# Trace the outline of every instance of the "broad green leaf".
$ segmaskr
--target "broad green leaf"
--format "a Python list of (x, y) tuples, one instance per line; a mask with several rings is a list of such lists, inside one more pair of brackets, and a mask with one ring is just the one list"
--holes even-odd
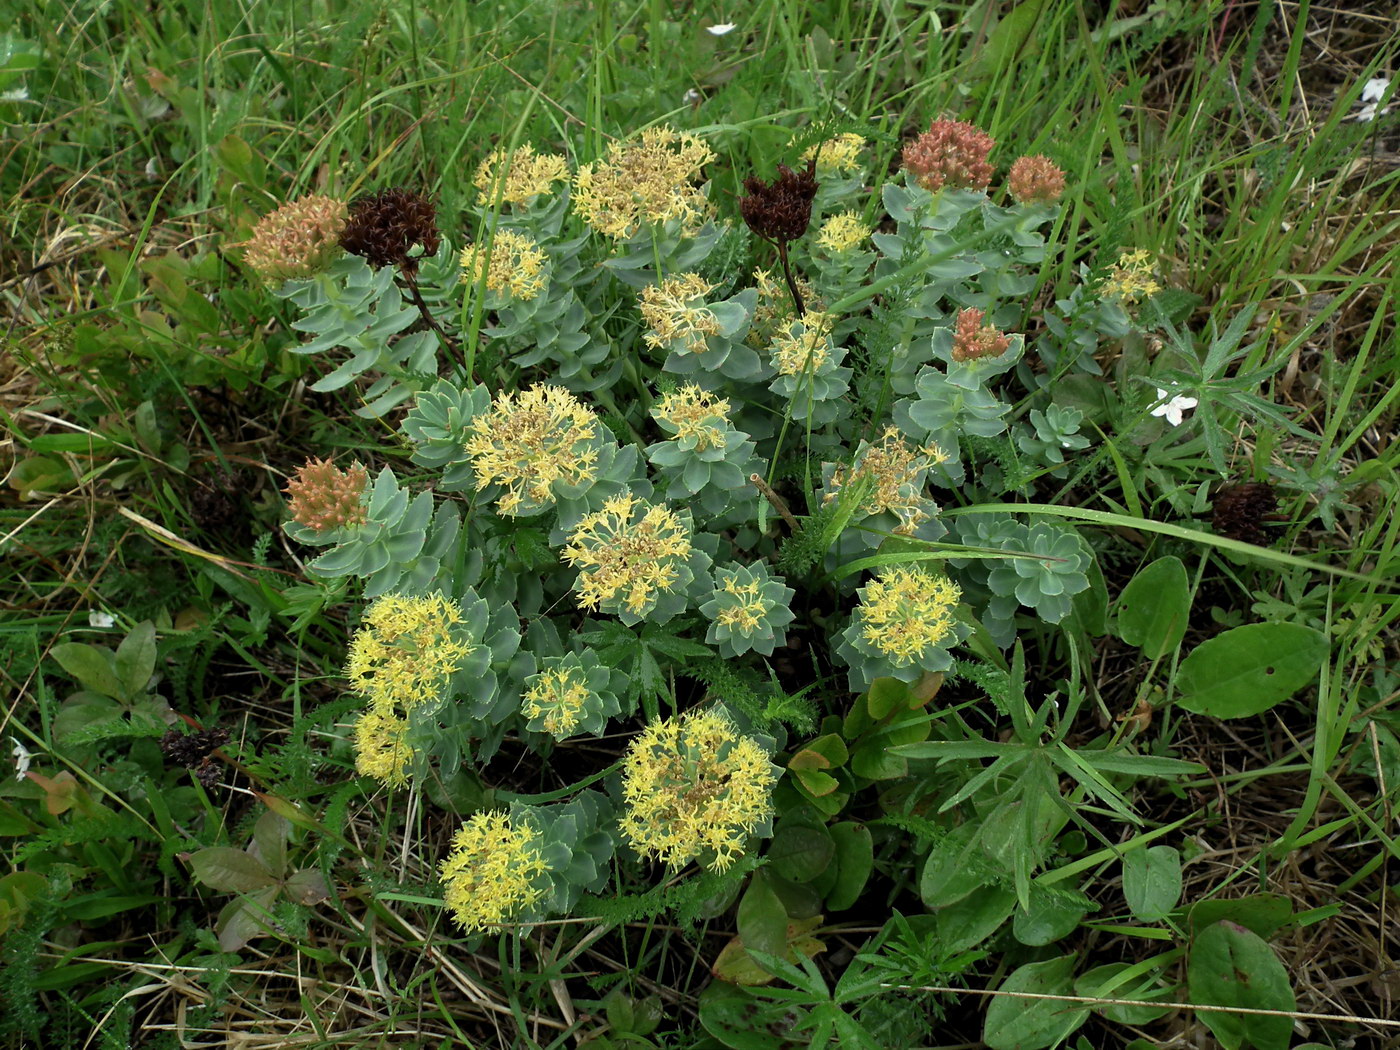
[(229, 902), (221, 911), (216, 924), (219, 945), (222, 950), (232, 952), (240, 950), (255, 936), (271, 931), (271, 906), (279, 891), (279, 886), (269, 886), (249, 896), (237, 898)]
[(1031, 883), (1028, 909), (1018, 908), (1013, 917), (1013, 934), (1018, 941), (1029, 946), (1045, 946), (1065, 937), (1075, 930), (1089, 909), (1080, 894), (1046, 887)]
[(780, 1037), (775, 1037), (771, 1032), (789, 1030), (802, 1021), (805, 1013), (799, 1006), (783, 1003), (773, 1003), (758, 999), (723, 981), (713, 981), (701, 993), (699, 999), (699, 1020), (706, 1032), (730, 1050), (772, 1050), (781, 1045)]
[(123, 696), (129, 698), (136, 697), (144, 691), (154, 673), (157, 657), (156, 632), (153, 622), (145, 621), (135, 627), (119, 646), (115, 656), (115, 670), (124, 689)]
[[(1038, 1050), (1055, 1045), (1073, 1033), (1089, 1016), (1089, 1008), (1077, 1004), (1054, 1000), (1007, 995), (997, 995), (987, 1009), (983, 1040), (993, 1050)], [(1001, 986), (1000, 991), (1053, 995), (1073, 995), (1074, 955), (1067, 955), (1021, 966), (1011, 973)]]
[(1118, 604), (1117, 633), (1121, 639), (1140, 648), (1147, 659), (1156, 659), (1171, 653), (1180, 643), (1188, 626), (1191, 598), (1186, 570), (1181, 561), (1172, 555), (1157, 559), (1137, 572), (1120, 595)]
[(835, 848), (831, 835), (825, 828), (802, 825), (788, 825), (777, 828), (766, 855), (776, 875), (797, 882), (808, 882), (817, 877), (831, 861)]
[(865, 825), (847, 821), (831, 826), (830, 831), (836, 850), (837, 879), (826, 895), (826, 907), (828, 911), (842, 911), (851, 907), (859, 900), (873, 870), (873, 837)]
[(253, 846), (248, 852), (261, 861), (273, 876), (280, 879), (285, 874), (288, 831), (288, 821), (273, 810), (268, 810), (259, 816), (253, 831)]
[(191, 853), (189, 859), (194, 875), (202, 884), (217, 890), (240, 893), (246, 893), (276, 885), (278, 881), (262, 862), (245, 851), (230, 847), (208, 847)]
[[(1074, 985), (1076, 995), (1095, 998), (1135, 1000), (1170, 999), (1172, 990), (1164, 986), (1159, 976), (1152, 972), (1135, 977), (1129, 972), (1137, 968), (1135, 964), (1121, 963), (1109, 963), (1091, 969), (1078, 977)], [(1114, 1005), (1107, 1004), (1094, 1008), (1105, 1017), (1120, 1024), (1143, 1025), (1166, 1015), (1171, 1008), (1146, 1006)]]
[(1292, 919), (1293, 909), (1290, 899), (1280, 894), (1256, 893), (1245, 897), (1227, 900), (1203, 900), (1190, 907), (1187, 919), (1193, 931), (1199, 931), (1221, 920), (1228, 920), (1243, 926), (1266, 939)]
[(1138, 919), (1148, 922), (1161, 920), (1176, 907), (1182, 888), (1182, 876), (1179, 852), (1171, 846), (1160, 845), (1126, 852), (1122, 861), (1124, 894), (1130, 909)]
[(110, 650), (82, 643), (61, 643), (53, 647), (52, 654), (62, 668), (87, 690), (115, 699), (123, 699), (125, 695), (116, 669), (114, 655)]
[(1175, 685), (1179, 694), (1178, 705), (1189, 711), (1226, 719), (1260, 714), (1319, 677), (1328, 651), (1327, 639), (1318, 631), (1300, 624), (1277, 622), (1239, 626), (1198, 645), (1180, 665)]
[[(1194, 1004), (1292, 1012), (1296, 1001), (1285, 969), (1266, 941), (1243, 926), (1223, 920), (1201, 931), (1192, 942), (1188, 972), (1189, 997)], [(1197, 1015), (1209, 1027), (1226, 1050), (1237, 1050), (1247, 1044), (1261, 1050), (1288, 1050), (1293, 1026), (1290, 1017), (1234, 1014), (1222, 1011), (1202, 1010)]]
[(946, 836), (933, 844), (920, 876), (919, 894), (925, 906), (931, 909), (944, 907), (964, 898), (989, 880), (979, 865), (971, 862), (977, 855), (972, 843), (979, 829), (971, 823), (957, 827)]
[(331, 893), (322, 873), (316, 869), (308, 868), (298, 870), (286, 880), (285, 887), (288, 898), (296, 903), (306, 906), (311, 906), (330, 898)]
[(761, 870), (752, 877), (737, 909), (737, 928), (739, 937), (746, 947), (778, 955), (785, 950), (787, 938), (788, 916), (781, 902)]
[(978, 945), (994, 934), (1011, 916), (1016, 906), (1016, 894), (1014, 890), (997, 886), (984, 886), (975, 890), (962, 900), (938, 910), (935, 914), (940, 943), (943, 950), (953, 955)]

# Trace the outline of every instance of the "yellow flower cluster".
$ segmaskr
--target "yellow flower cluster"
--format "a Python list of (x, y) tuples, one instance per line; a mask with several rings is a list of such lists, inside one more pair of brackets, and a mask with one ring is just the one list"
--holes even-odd
[(640, 142), (612, 142), (603, 161), (580, 166), (574, 178), (574, 207), (587, 224), (600, 233), (619, 240), (629, 237), (646, 225), (678, 220), (683, 231), (691, 234), (712, 214), (712, 205), (693, 183), (702, 177), (702, 167), (716, 158), (713, 152), (698, 137), (663, 126), (644, 130)]
[(552, 194), (554, 183), (569, 180), (565, 158), (561, 154), (537, 153), (531, 144), (524, 143), (511, 152), (503, 148), (495, 150), (479, 165), (473, 183), (479, 189), (478, 199), (480, 203), (489, 204), (499, 195), (503, 203), (526, 203), (536, 196)]
[(407, 739), (408, 721), (388, 711), (372, 707), (361, 714), (355, 724), (356, 769), (359, 774), (371, 777), (392, 786), (401, 786), (407, 782), (407, 768), (413, 756), (413, 750)]
[(704, 302), (696, 302), (715, 287), (695, 273), (680, 273), (664, 279), (659, 285), (650, 285), (642, 289), (639, 298), (639, 309), (650, 330), (643, 337), (649, 346), (675, 350), (681, 353), (703, 353), (707, 348), (707, 336), (720, 334), (721, 326), (717, 317)]
[(440, 704), (449, 680), (474, 648), (459, 636), (464, 621), (460, 609), (439, 593), (420, 597), (386, 595), (376, 600), (367, 612), (363, 624), (351, 640), (346, 673), (352, 687), (368, 699), (368, 707), (355, 724), (357, 771), (390, 784), (404, 783), (413, 751), (407, 741), (408, 715), (415, 709)]
[(861, 590), (862, 600), (855, 613), (864, 641), (900, 667), (909, 666), (930, 649), (936, 647), (953, 635), (955, 625), (952, 611), (961, 597), (960, 588), (946, 577), (933, 575), (919, 568), (894, 567), (883, 570), (875, 580)]
[(1122, 252), (1109, 276), (1102, 283), (1100, 291), (1103, 298), (1115, 298), (1127, 303), (1133, 303), (1159, 292), (1162, 288), (1154, 278), (1152, 262), (1148, 251), (1141, 249)]
[(830, 358), (831, 347), (829, 337), (833, 319), (823, 312), (809, 310), (800, 321), (801, 332), (797, 334), (791, 333), (792, 326), (777, 336), (769, 348), (773, 365), (780, 375), (795, 376), (820, 371)]
[(560, 738), (570, 735), (579, 724), (581, 714), (590, 694), (583, 672), (579, 667), (563, 666), (548, 669), (535, 676), (535, 680), (523, 696), (522, 713), (529, 722), (542, 717), (542, 726), (545, 732)]
[(691, 554), (692, 547), (686, 529), (675, 512), (663, 506), (649, 506), (627, 492), (608, 499), (602, 511), (585, 516), (571, 534), (562, 555), (570, 565), (580, 568), (579, 597), (581, 607), (591, 610), (610, 600), (618, 599), (634, 614), (641, 615), (659, 592), (669, 591), (680, 578), (680, 564)]
[(696, 451), (725, 447), (727, 415), (731, 407), (729, 401), (701, 389), (698, 385), (691, 383), (667, 394), (653, 407), (652, 412), (655, 418), (675, 428), (677, 440), (694, 440)]
[[(765, 269), (756, 268), (753, 275), (758, 299), (746, 341), (754, 350), (762, 350), (796, 315), (791, 296), (784, 279)], [(805, 277), (795, 275), (795, 280), (805, 305), (810, 310), (821, 310), (823, 303)]]
[(488, 246), (480, 245), (468, 245), (461, 254), (461, 264), (467, 281), (474, 285), (484, 280), (487, 290), (498, 293), (507, 293), (517, 300), (526, 301), (533, 300), (544, 288), (548, 277), (544, 271), (548, 256), (532, 239), (515, 231), (501, 229), (496, 231)]
[(724, 580), (722, 588), (724, 592), (737, 598), (738, 602), (720, 609), (714, 621), (723, 626), (736, 626), (745, 634), (752, 632), (763, 622), (777, 603), (772, 600), (765, 600), (762, 594), (761, 580), (754, 580), (741, 584), (733, 575)]
[(833, 216), (825, 221), (818, 234), (817, 241), (818, 246), (834, 254), (840, 254), (857, 248), (871, 235), (872, 229), (862, 221), (858, 212), (848, 211)]
[(556, 480), (575, 485), (595, 480), (598, 450), (591, 445), (599, 435), (599, 424), (593, 413), (568, 391), (559, 387), (538, 385), (518, 394), (507, 389), (496, 397), (491, 411), (473, 420), (465, 451), (471, 460), (479, 489), (497, 483), (506, 489), (497, 502), (497, 510), (504, 515), (532, 514), (552, 505), (556, 499), (551, 487)]
[(757, 742), (741, 734), (726, 714), (709, 710), (652, 723), (635, 738), (623, 759), (623, 791), (626, 809), (619, 830), (643, 856), (654, 855), (675, 869), (706, 852), (706, 865), (713, 870), (725, 870), (741, 854), (746, 836), (771, 814), (771, 794), (777, 772)]
[(446, 905), (458, 924), (468, 931), (476, 931), (505, 922), (512, 914), (539, 901), (545, 894), (545, 881), (540, 878), (547, 870), (542, 851), (539, 833), (524, 821), (516, 825), (504, 811), (477, 813), (464, 823), (453, 838), (452, 850), (439, 867)]
[(896, 534), (909, 535), (931, 517), (932, 502), (924, 494), (920, 476), (929, 466), (945, 462), (949, 457), (935, 445), (917, 448), (907, 445), (895, 427), (886, 427), (879, 443), (868, 447), (863, 451), (853, 469), (843, 464), (837, 466), (822, 503), (833, 502), (844, 487), (854, 484), (865, 490), (858, 508), (868, 514), (891, 513), (900, 521), (893, 530)]
[(853, 133), (842, 133), (817, 145), (808, 148), (800, 157), (805, 164), (815, 157), (817, 174), (829, 176), (853, 173), (861, 169), (860, 153), (867, 141), (860, 135)]

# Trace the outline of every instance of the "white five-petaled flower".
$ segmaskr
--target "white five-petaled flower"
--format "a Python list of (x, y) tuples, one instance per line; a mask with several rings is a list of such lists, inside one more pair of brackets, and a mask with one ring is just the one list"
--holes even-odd
[(707, 32), (715, 36), (722, 36), (732, 31), (737, 28), (736, 24), (730, 23), (711, 25), (707, 27)]
[(94, 628), (103, 629), (113, 627), (116, 621), (114, 615), (98, 610), (89, 611), (88, 618), (89, 625)]
[(1179, 426), (1183, 421), (1183, 413), (1197, 406), (1199, 402), (1197, 398), (1179, 394), (1174, 394), (1172, 390), (1156, 388), (1159, 402), (1151, 411), (1151, 416), (1164, 417), (1173, 426)]
[(15, 780), (22, 780), (30, 767), (32, 755), (22, 743), (12, 738), (13, 744), (12, 753), (15, 759), (16, 767)]
[(1389, 78), (1380, 77), (1369, 79), (1363, 87), (1359, 101), (1364, 104), (1361, 109), (1353, 118), (1358, 121), (1367, 122), (1374, 120), (1378, 114), (1385, 115), (1390, 112), (1390, 106), (1380, 109), (1380, 102), (1389, 91), (1391, 82)]

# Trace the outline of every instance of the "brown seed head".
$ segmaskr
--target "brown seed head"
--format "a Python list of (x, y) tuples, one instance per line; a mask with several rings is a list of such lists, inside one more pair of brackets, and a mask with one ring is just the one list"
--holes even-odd
[(323, 270), (340, 252), (339, 237), (348, 220), (346, 203), (327, 196), (308, 196), (281, 206), (258, 221), (248, 240), (242, 243), (245, 264), (268, 281), (308, 278)]
[(748, 195), (740, 199), (740, 212), (747, 225), (757, 235), (773, 242), (784, 243), (797, 239), (804, 235), (811, 221), (812, 203), (818, 189), (814, 158), (805, 170), (798, 172), (783, 164), (778, 165), (779, 177), (769, 184), (755, 177), (746, 178), (744, 184)]
[(1213, 508), (1213, 529), (1220, 535), (1258, 545), (1266, 545), (1267, 535), (1262, 527), (1265, 522), (1281, 520), (1276, 513), (1279, 501), (1275, 486), (1261, 482), (1248, 482), (1223, 487), (1216, 496)]
[(330, 460), (310, 460), (301, 467), (286, 487), (293, 521), (319, 532), (338, 527), (362, 524), (367, 519), (361, 498), (369, 483), (367, 470), (357, 463), (346, 471), (337, 470)]
[(933, 192), (943, 188), (985, 189), (994, 171), (986, 157), (995, 143), (988, 134), (970, 123), (947, 120), (935, 120), (930, 129), (905, 146), (903, 157), (904, 167), (915, 176), (920, 185)]
[(1009, 338), (990, 324), (983, 324), (984, 310), (968, 308), (960, 311), (957, 321), (951, 354), (953, 360), (962, 363), (978, 360), (983, 358), (1000, 356), (1009, 346)]
[(436, 226), (436, 205), (425, 196), (403, 188), (390, 188), (355, 200), (350, 205), (348, 221), (341, 236), (341, 244), (346, 251), (364, 258), (375, 268), (393, 264), (410, 277), (417, 270), (417, 260), (407, 253), (416, 245), (420, 245), (424, 255), (434, 255), (440, 244), (440, 235)]
[(1013, 198), (1021, 203), (1043, 202), (1052, 203), (1060, 199), (1065, 189), (1064, 172), (1045, 156), (1022, 156), (1012, 163), (1008, 178), (1008, 187)]

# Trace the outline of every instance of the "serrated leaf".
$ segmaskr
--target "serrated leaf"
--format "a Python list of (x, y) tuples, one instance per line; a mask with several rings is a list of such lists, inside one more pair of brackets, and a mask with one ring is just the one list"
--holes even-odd
[(1246, 717), (1264, 712), (1309, 683), (1319, 679), (1328, 650), (1327, 638), (1312, 628), (1296, 623), (1275, 622), (1244, 625), (1227, 631), (1198, 645), (1181, 663), (1175, 683), (1179, 695), (1177, 704), (1186, 710), (1223, 719)]

